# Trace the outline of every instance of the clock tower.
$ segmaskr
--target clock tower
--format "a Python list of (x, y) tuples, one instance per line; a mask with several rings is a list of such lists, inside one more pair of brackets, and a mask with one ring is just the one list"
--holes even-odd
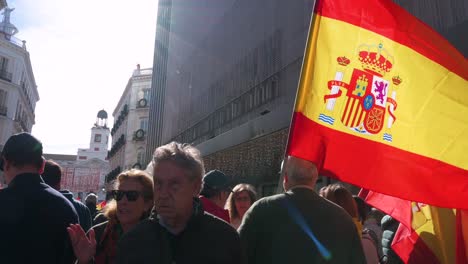
[(79, 161), (88, 160), (92, 158), (97, 158), (103, 160), (107, 160), (108, 145), (110, 132), (109, 128), (107, 126), (107, 121), (108, 115), (105, 110), (100, 110), (97, 115), (96, 121), (94, 125), (91, 129), (90, 145), (89, 149), (79, 149), (77, 158)]

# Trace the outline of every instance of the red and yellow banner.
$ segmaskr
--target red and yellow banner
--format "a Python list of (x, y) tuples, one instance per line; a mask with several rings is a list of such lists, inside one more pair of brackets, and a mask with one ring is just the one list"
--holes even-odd
[(288, 154), (314, 162), (323, 175), (336, 175), (339, 179), (376, 191), (404, 199), (442, 207), (468, 209), (468, 111), (468, 60), (433, 30), (390, 1), (341, 0), (327, 1), (317, 1), (306, 50), (287, 150)]

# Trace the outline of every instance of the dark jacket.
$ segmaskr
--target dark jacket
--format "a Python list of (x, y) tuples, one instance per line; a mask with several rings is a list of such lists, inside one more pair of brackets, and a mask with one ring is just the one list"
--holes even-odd
[(89, 230), (91, 228), (92, 224), (92, 220), (90, 212), (87, 206), (85, 205), (81, 202), (73, 198), (73, 193), (67, 190), (61, 190), (60, 193), (61, 193), (71, 202), (75, 209), (77, 213), (79, 218), (79, 222), (81, 226), (84, 230), (85, 232)]
[(10, 183), (8, 187), (0, 192), (0, 263), (39, 263), (56, 264), (72, 263), (74, 258), (73, 252), (66, 228), (73, 223), (78, 223), (78, 216), (72, 204), (61, 194), (43, 182), (39, 174), (25, 173), (16, 176)]
[[(241, 241), (248, 258), (248, 263), (261, 264), (276, 264), (317, 263), (362, 264), (366, 262), (358, 232), (350, 216), (340, 207), (320, 197), (311, 189), (298, 187), (291, 190), (286, 193), (264, 198), (254, 203), (244, 216), (243, 222), (239, 228)], [(322, 245), (325, 250), (321, 250)]]
[(207, 264), (240, 264), (244, 263), (238, 234), (230, 225), (216, 217), (208, 213), (204, 212), (199, 200), (197, 198), (194, 203), (194, 213), (184, 231), (177, 235), (173, 235), (164, 227), (160, 223), (157, 216), (151, 218), (143, 221), (132, 230), (126, 233), (118, 243), (117, 254), (117, 264), (131, 264), (135, 263), (142, 264), (148, 263), (169, 264), (173, 263), (182, 264), (202, 263)]

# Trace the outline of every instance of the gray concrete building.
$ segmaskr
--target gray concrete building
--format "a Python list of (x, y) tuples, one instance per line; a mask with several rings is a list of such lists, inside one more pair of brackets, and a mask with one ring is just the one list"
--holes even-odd
[[(281, 160), (284, 154), (310, 20), (314, 1), (310, 0), (291, 1), (273, 0), (200, 0), (196, 1), (174, 0), (159, 0), (149, 119), (149, 128), (146, 161), (150, 161), (152, 153), (156, 147), (171, 141), (187, 142), (197, 146), (202, 152), (207, 170), (216, 168), (222, 170), (239, 182), (248, 182), (256, 185), (260, 195), (268, 195), (276, 190)], [(442, 1), (433, 0), (427, 1), (419, 0), (409, 3), (397, 0), (397, 2), (440, 32), (466, 55), (468, 51), (467, 30), (468, 6), (464, 0)]]

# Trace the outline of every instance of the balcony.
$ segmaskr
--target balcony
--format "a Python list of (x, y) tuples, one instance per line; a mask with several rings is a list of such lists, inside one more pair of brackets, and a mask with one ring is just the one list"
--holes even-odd
[(4, 106), (0, 105), (0, 116), (6, 116), (7, 114), (7, 110), (8, 110), (6, 106)]
[(0, 69), (0, 79), (10, 82), (11, 82), (12, 78), (12, 73), (11, 73), (7, 71), (2, 69), (1, 71)]

